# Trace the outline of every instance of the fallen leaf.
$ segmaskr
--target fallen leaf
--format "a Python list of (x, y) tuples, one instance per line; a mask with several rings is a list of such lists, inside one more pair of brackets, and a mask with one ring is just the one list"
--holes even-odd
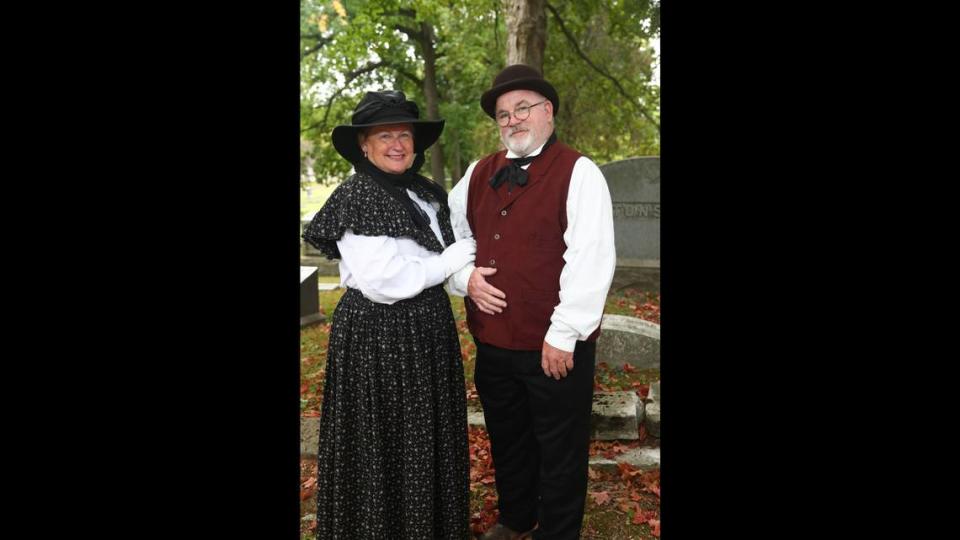
[(610, 500), (610, 494), (606, 491), (602, 491), (598, 492), (587, 492), (594, 500), (595, 504), (600, 505), (604, 504)]
[(656, 519), (648, 519), (648, 524), (651, 528), (651, 534), (656, 537), (660, 537), (660, 520)]

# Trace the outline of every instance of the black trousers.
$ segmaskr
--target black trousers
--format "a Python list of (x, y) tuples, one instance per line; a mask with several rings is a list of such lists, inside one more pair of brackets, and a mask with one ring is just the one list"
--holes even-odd
[(541, 352), (508, 350), (477, 342), (477, 358), (474, 377), (490, 439), (499, 503), (500, 522), (516, 531), (526, 531), (540, 524), (532, 538), (539, 540), (574, 540), (579, 538), (586, 498), (589, 441), (595, 365), (595, 342), (578, 341), (574, 353), (574, 369), (559, 381), (545, 375), (541, 367)]

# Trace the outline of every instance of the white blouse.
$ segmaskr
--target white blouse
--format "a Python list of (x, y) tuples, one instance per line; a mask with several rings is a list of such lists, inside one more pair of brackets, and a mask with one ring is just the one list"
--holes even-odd
[[(411, 239), (385, 236), (366, 236), (355, 234), (348, 228), (337, 244), (341, 254), (339, 269), (341, 286), (358, 289), (369, 300), (380, 303), (391, 304), (403, 299), (414, 297), (425, 289), (444, 282), (445, 276), (445, 267), (440, 255), (421, 246)], [(421, 199), (412, 190), (406, 190), (411, 198), (430, 218), (430, 227), (442, 246), (446, 247), (437, 221), (436, 208), (431, 204)]]

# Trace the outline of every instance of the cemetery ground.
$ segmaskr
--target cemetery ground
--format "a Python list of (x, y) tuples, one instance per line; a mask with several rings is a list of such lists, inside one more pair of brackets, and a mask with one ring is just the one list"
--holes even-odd
[[(659, 491), (659, 469), (643, 471), (624, 463), (619, 463), (616, 470), (590, 468), (586, 510), (581, 538), (588, 539), (646, 540), (659, 537), (660, 496)], [(319, 415), (330, 323), (329, 318), (343, 293), (342, 289), (320, 292), (320, 307), (328, 321), (301, 328), (301, 414), (306, 417)], [(493, 470), (486, 431), (481, 427), (469, 426), (471, 508), (470, 527), (474, 533), (484, 530), (495, 522), (497, 514)], [(638, 370), (629, 365), (612, 368), (601, 362), (596, 371), (595, 391), (635, 391), (641, 399), (646, 398), (650, 383), (659, 381), (659, 370)], [(660, 295), (627, 288), (609, 294), (604, 313), (637, 317), (659, 324)], [(473, 380), (476, 349), (466, 325), (463, 299), (450, 297), (458, 328), (463, 356), (468, 407), (479, 410), (480, 406)], [(301, 536), (303, 540), (314, 538), (316, 511), (316, 459), (304, 457), (301, 461)], [(610, 459), (632, 448), (658, 446), (659, 440), (647, 434), (641, 422), (638, 441), (592, 441), (590, 449), (591, 456), (600, 455)], [(321, 277), (320, 282), (338, 282), (337, 277)]]

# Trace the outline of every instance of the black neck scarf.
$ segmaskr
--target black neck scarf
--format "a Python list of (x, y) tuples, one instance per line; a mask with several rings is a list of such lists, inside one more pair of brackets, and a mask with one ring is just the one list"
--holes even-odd
[(509, 182), (508, 191), (512, 191), (514, 185), (521, 186), (525, 186), (528, 180), (528, 172), (521, 167), (533, 162), (537, 158), (543, 155), (551, 145), (557, 140), (555, 132), (550, 135), (550, 136), (537, 156), (528, 156), (520, 158), (509, 159), (509, 163), (500, 169), (490, 178), (489, 183), (496, 190), (504, 181)]
[(358, 172), (362, 172), (368, 175), (392, 197), (402, 204), (418, 229), (424, 229), (430, 225), (430, 218), (410, 197), (406, 190), (409, 189), (428, 202), (432, 201), (446, 204), (447, 195), (443, 187), (416, 173), (424, 163), (423, 154), (418, 154), (410, 168), (403, 173), (399, 174), (388, 173), (380, 169), (365, 158), (353, 163)]

